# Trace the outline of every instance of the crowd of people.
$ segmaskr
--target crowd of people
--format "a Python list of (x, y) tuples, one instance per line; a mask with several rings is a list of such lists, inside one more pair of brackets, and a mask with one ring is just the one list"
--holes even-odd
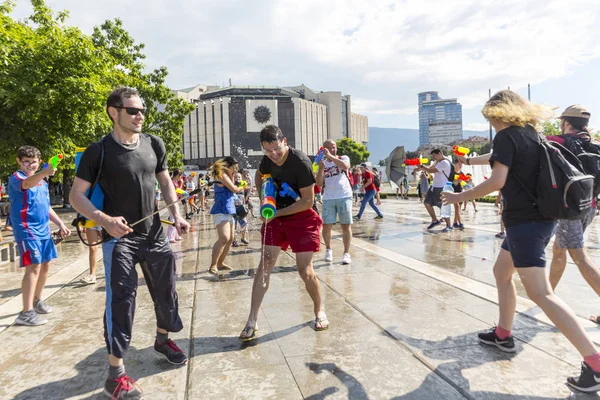
[[(210, 211), (217, 235), (207, 272), (217, 274), (233, 269), (225, 261), (231, 247), (249, 243), (248, 228), (249, 218), (261, 220), (262, 253), (254, 276), (248, 317), (238, 338), (244, 342), (257, 339), (259, 310), (270, 285), (270, 277), (282, 250), (291, 249), (295, 256), (296, 267), (314, 306), (313, 330), (326, 331), (330, 325), (313, 263), (314, 254), (325, 244), (325, 262), (333, 262), (332, 229), (339, 222), (343, 241), (341, 264), (351, 264), (352, 224), (364, 216), (367, 203), (374, 212), (376, 221), (384, 218), (380, 208), (381, 177), (376, 169), (363, 164), (352, 168), (348, 155), (339, 154), (335, 140), (326, 140), (315, 171), (307, 154), (289, 146), (280, 128), (269, 124), (260, 133), (260, 144), (264, 153), (253, 180), (247, 170), (239, 171), (239, 162), (230, 156), (216, 161), (205, 175), (183, 175), (180, 170), (168, 171), (165, 146), (160, 137), (142, 133), (145, 109), (139, 93), (133, 88), (118, 88), (107, 98), (106, 109), (114, 129), (83, 152), (69, 199), (73, 208), (86, 219), (98, 225), (84, 230), (90, 250), (90, 274), (83, 278), (84, 283), (96, 282), (96, 247), (102, 246), (106, 284), (106, 306), (103, 325), (110, 371), (104, 388), (105, 396), (122, 399), (141, 399), (142, 389), (127, 375), (123, 361), (131, 340), (138, 279), (135, 264), (140, 265), (153, 301), (157, 321), (154, 350), (174, 366), (187, 363), (187, 356), (168, 335), (184, 328), (179, 314), (173, 246), (190, 228), (189, 219), (207, 209), (211, 186), (214, 197)], [(581, 375), (566, 380), (577, 391), (600, 391), (600, 353), (571, 310), (554, 292), (565, 269), (567, 253), (572, 257), (587, 282), (600, 296), (600, 273), (585, 250), (584, 233), (596, 214), (596, 202), (578, 219), (557, 221), (542, 214), (528, 192), (534, 192), (541, 161), (536, 127), (550, 116), (550, 110), (527, 101), (507, 89), (492, 96), (481, 112), (497, 131), (491, 154), (449, 161), (440, 149), (431, 150), (432, 165), (419, 165), (414, 172), (419, 196), (431, 218), (430, 230), (445, 222), (444, 232), (465, 228), (460, 215), (470, 201), (477, 212), (475, 199), (502, 189), (503, 242), (493, 270), (498, 291), (499, 325), (477, 336), (480, 342), (507, 352), (515, 352), (512, 330), (517, 298), (513, 275), (517, 272), (529, 296), (583, 356)], [(57, 257), (48, 222), (55, 222), (63, 238), (72, 233), (50, 207), (47, 179), (56, 172), (52, 165), (39, 170), (41, 154), (34, 146), (22, 146), (17, 152), (18, 171), (9, 178), (8, 192), (12, 205), (10, 216), (23, 270), (23, 307), (15, 323), (32, 326), (45, 324), (52, 308), (41, 299), (51, 261)], [(547, 139), (564, 144), (587, 133), (590, 113), (580, 105), (567, 108), (560, 116), (562, 135)], [(273, 195), (273, 214), (253, 213), (253, 185), (262, 205), (268, 199), (263, 180), (287, 191), (284, 195)], [(463, 185), (456, 178), (464, 165), (492, 165), (491, 177), (475, 186), (470, 176)], [(106, 196), (101, 210), (90, 201), (90, 192), (98, 185)], [(170, 216), (168, 232), (164, 234), (158, 202), (164, 199)], [(546, 273), (545, 247), (556, 234), (549, 277)], [(398, 184), (397, 198), (408, 196), (408, 179)], [(444, 213), (440, 220), (435, 209), (453, 205), (454, 219)], [(322, 204), (319, 214), (317, 190)]]

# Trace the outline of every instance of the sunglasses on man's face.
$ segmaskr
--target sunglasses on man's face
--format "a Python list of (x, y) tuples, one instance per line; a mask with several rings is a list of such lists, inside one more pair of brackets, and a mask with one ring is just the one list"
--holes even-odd
[(121, 107), (115, 106), (115, 108), (120, 109), (125, 109), (127, 113), (128, 114), (134, 116), (140, 113), (143, 115), (145, 115), (146, 110), (145, 108), (125, 107)]

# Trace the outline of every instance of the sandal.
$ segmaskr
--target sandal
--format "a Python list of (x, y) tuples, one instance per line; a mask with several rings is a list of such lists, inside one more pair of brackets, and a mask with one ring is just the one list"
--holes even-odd
[[(329, 322), (327, 317), (326, 316), (322, 318), (316, 317), (314, 323), (314, 330), (317, 331), (323, 331), (328, 330), (329, 326)], [(321, 325), (321, 327), (317, 327), (317, 323)]]
[(210, 267), (208, 270), (209, 273), (215, 275), (219, 274), (218, 273), (218, 271), (216, 267)]
[(82, 278), (81, 277), (81, 281), (86, 284), (95, 284), (97, 280), (96, 281), (96, 276), (91, 274), (86, 276)]
[[(246, 326), (243, 330), (238, 339), (244, 342), (250, 341), (256, 339), (258, 329), (255, 328), (251, 326)], [(248, 336), (249, 332), (252, 332), (252, 336)], [(242, 337), (242, 334), (245, 334), (246, 337)]]

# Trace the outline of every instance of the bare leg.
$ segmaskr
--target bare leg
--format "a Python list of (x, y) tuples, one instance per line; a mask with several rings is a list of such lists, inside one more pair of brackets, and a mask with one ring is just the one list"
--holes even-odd
[(544, 268), (532, 267), (527, 268), (520, 268), (517, 270), (520, 276), (529, 298), (535, 302), (561, 332), (576, 348), (583, 357), (590, 356), (599, 352), (589, 337), (581, 326), (572, 310), (560, 299), (553, 292), (545, 272)]
[(323, 224), (322, 233), (323, 239), (325, 243), (326, 247), (326, 249), (331, 249), (332, 231), (333, 224)]
[(223, 222), (216, 226), (218, 237), (213, 247), (212, 251), (211, 264), (208, 271), (215, 272), (217, 268), (217, 264), (220, 259), (224, 249), (230, 241), (231, 227), (231, 222)]
[(349, 253), (352, 237), (351, 225), (349, 224), (341, 224), (342, 233), (343, 235), (344, 253)]
[(501, 249), (493, 269), (498, 292), (499, 314), (499, 320), (498, 325), (509, 332), (512, 328), (516, 306), (517, 295), (515, 285), (513, 280), (513, 276), (516, 271), (510, 253), (503, 249)]
[[(96, 275), (97, 263), (97, 259), (98, 245), (88, 246), (89, 252), (89, 261), (90, 275)], [(99, 232), (95, 230), (90, 229), (86, 229), (85, 234), (86, 232), (86, 239), (89, 244), (93, 244), (98, 242)]]
[(549, 277), (549, 281), (554, 291), (559, 282), (563, 274), (566, 267), (567, 261), (567, 250), (559, 247), (556, 239), (553, 245), (553, 252), (552, 261), (550, 267)]
[(24, 275), (22, 282), (22, 289), (23, 313), (33, 309), (34, 295), (35, 290), (39, 279), (40, 271), (40, 264), (36, 264), (25, 267)]
[(425, 203), (425, 207), (429, 214), (433, 222), (437, 221), (437, 217), (434, 208), (429, 204)]
[[(319, 281), (314, 271), (312, 263), (313, 252), (302, 252), (300, 253), (296, 253), (296, 262), (300, 276), (305, 283), (305, 287), (313, 302), (315, 317), (319, 317), (323, 318), (324, 312), (322, 301), (320, 285)], [(322, 328), (325, 326), (318, 326), (315, 328)]]
[(42, 299), (42, 293), (46, 283), (48, 276), (50, 266), (50, 262), (45, 262), (40, 264), (39, 274), (36, 285), (34, 295), (34, 301)]
[[(280, 251), (280, 247), (276, 246), (264, 246), (264, 253), (261, 259), (254, 278), (253, 283), (251, 301), (251, 307), (249, 316), (245, 326), (250, 327), (257, 328), (258, 315), (262, 301), (269, 287), (270, 281), (270, 275), (277, 261)], [(242, 332), (239, 338), (244, 339), (252, 336), (252, 333)]]
[(229, 234), (228, 239), (224, 246), (220, 255), (217, 262), (217, 268), (221, 269), (224, 268), (228, 269), (231, 268), (227, 266), (224, 262), (225, 259), (230, 249), (234, 239), (235, 232), (234, 228), (234, 224), (230, 223), (228, 223), (229, 227)]
[(568, 250), (571, 257), (575, 263), (578, 267), (580, 272), (585, 280), (596, 293), (596, 294), (600, 296), (600, 272), (597, 267), (590, 258), (587, 253), (585, 249), (582, 248), (578, 249), (570, 249)]

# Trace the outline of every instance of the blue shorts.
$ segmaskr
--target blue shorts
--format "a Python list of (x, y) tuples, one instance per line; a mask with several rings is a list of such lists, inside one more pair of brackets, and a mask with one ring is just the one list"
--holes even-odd
[(322, 213), (323, 224), (335, 224), (337, 220), (337, 216), (339, 215), (339, 223), (345, 225), (352, 224), (352, 197), (337, 199), (327, 199), (323, 200)]
[(25, 267), (51, 261), (57, 257), (56, 248), (52, 239), (46, 239), (42, 240), (26, 240), (17, 242), (20, 256), (20, 266)]
[(545, 249), (554, 234), (556, 226), (556, 221), (535, 221), (506, 227), (506, 236), (501, 247), (505, 250), (510, 252), (515, 268), (532, 267), (545, 267), (546, 263)]

